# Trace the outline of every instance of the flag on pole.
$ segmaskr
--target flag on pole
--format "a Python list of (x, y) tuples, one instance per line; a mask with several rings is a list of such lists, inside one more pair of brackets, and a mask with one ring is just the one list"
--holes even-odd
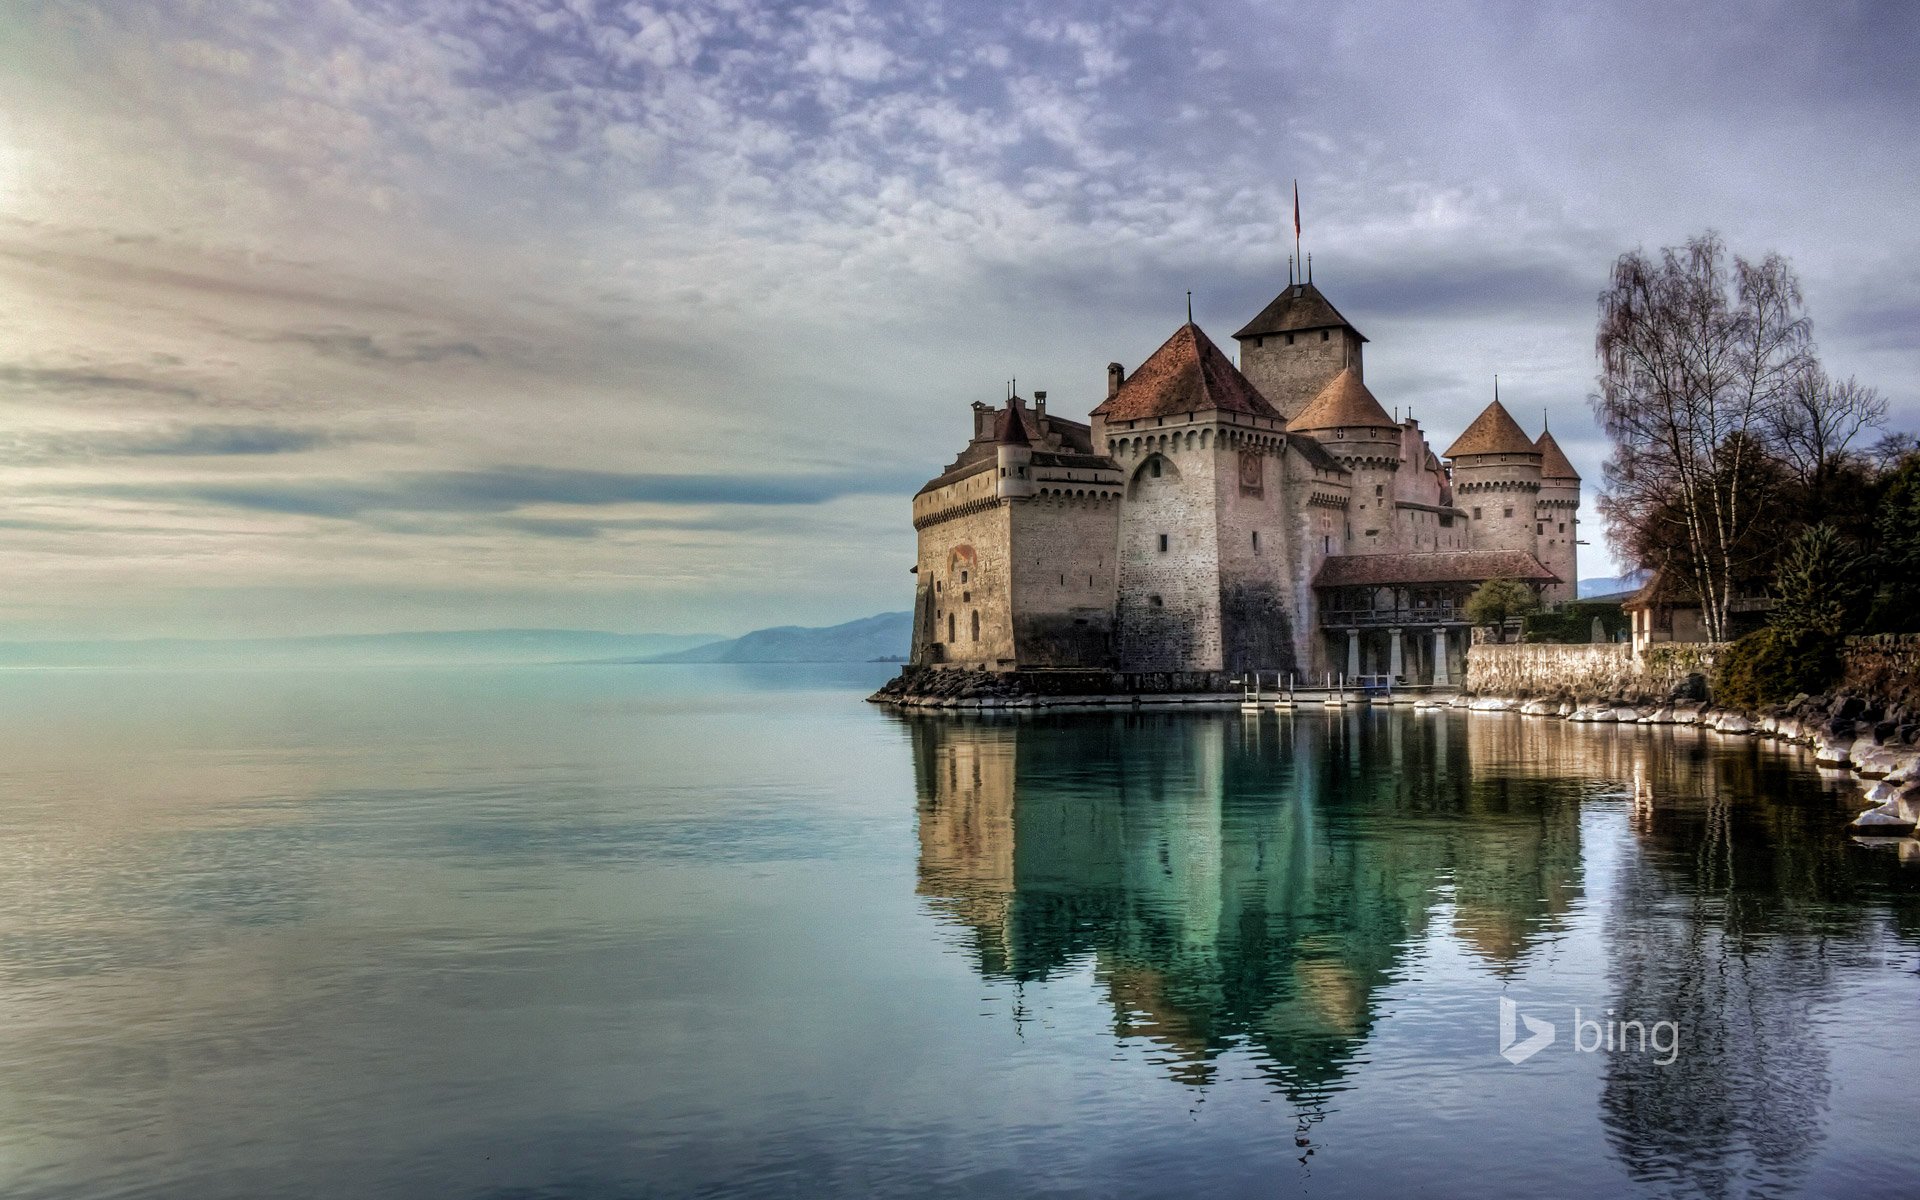
[(1297, 241), (1301, 234), (1300, 208), (1298, 190), (1297, 179), (1294, 183), (1294, 224), (1296, 236)]

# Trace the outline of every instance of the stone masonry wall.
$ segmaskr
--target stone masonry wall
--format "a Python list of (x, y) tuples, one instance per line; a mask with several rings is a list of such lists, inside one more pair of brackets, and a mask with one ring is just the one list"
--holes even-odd
[(1223, 654), (1221, 667), (1228, 671), (1290, 671), (1297, 668), (1293, 637), (1296, 609), (1289, 582), (1289, 534), (1282, 509), (1284, 494), (1280, 433), (1266, 430), (1222, 429), (1215, 441), (1216, 508)]
[(1090, 668), (1111, 666), (1119, 502), (1118, 497), (1097, 496), (1043, 497), (1014, 503), (1011, 514), (1014, 592), (1013, 619), (1020, 667)]
[(1627, 643), (1580, 645), (1520, 644), (1478, 644), (1469, 648), (1464, 689), (1470, 695), (1524, 698), (1569, 694), (1577, 698), (1622, 698), (1630, 701), (1663, 700), (1691, 674), (1711, 675), (1712, 646), (1671, 644), (1652, 648), (1637, 658)]
[[(986, 666), (1013, 665), (1015, 657), (1011, 618), (1011, 574), (1008, 506), (993, 500), (994, 472), (982, 472), (921, 498), (931, 512), (940, 504), (966, 512), (922, 527), (918, 541), (918, 583), (930, 589), (933, 634), (929, 652), (937, 645), (940, 662)], [(977, 611), (981, 624), (979, 641), (972, 637), (972, 618)]]
[[(1199, 433), (1184, 426), (1150, 435), (1152, 446), (1122, 460), (1129, 472), (1125, 504), (1118, 537), (1116, 655), (1122, 671), (1172, 671), (1219, 670), (1222, 664), (1218, 546), (1214, 502), (1214, 449), (1198, 446)], [(1154, 458), (1161, 460), (1161, 476), (1151, 475)], [(1196, 444), (1187, 446), (1190, 432)], [(1164, 535), (1167, 549), (1159, 548)]]

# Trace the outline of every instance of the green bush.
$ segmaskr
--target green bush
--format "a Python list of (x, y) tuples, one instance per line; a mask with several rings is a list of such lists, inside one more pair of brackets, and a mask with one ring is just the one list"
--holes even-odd
[(1592, 625), (1596, 616), (1601, 620), (1605, 639), (1609, 641), (1623, 640), (1630, 627), (1630, 621), (1619, 603), (1570, 601), (1551, 610), (1530, 614), (1523, 619), (1523, 641), (1531, 643), (1586, 644), (1592, 641)]
[(1787, 632), (1771, 627), (1743, 636), (1718, 654), (1711, 687), (1715, 704), (1752, 711), (1789, 700), (1801, 693), (1820, 693), (1836, 680), (1841, 672), (1840, 637), (1812, 632)]

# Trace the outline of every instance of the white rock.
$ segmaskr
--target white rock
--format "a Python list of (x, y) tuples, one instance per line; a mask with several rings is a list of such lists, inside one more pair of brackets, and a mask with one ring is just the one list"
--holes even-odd
[(1898, 788), (1887, 783), (1883, 780), (1876, 783), (1866, 791), (1864, 798), (1868, 803), (1878, 806), (1887, 804), (1897, 799), (1900, 793)]
[(1901, 784), (1920, 780), (1920, 751), (1905, 749), (1903, 750), (1883, 750), (1888, 760), (1888, 767), (1885, 777), (1889, 782)]
[(1912, 828), (1916, 823), (1911, 816), (1903, 816), (1899, 810), (1900, 806), (1894, 803), (1886, 803), (1858, 815), (1851, 824), (1853, 828), (1876, 830), (1886, 829), (1893, 831)]
[(1854, 740), (1849, 737), (1837, 739), (1825, 734), (1815, 736), (1814, 743), (1815, 760), (1817, 764), (1829, 766), (1851, 766), (1850, 752)]

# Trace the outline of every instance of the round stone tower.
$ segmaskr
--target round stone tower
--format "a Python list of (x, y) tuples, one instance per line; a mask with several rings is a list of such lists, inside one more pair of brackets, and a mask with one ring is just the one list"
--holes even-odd
[(1542, 486), (1542, 452), (1496, 398), (1468, 427), (1445, 453), (1450, 462), (1454, 504), (1468, 512), (1469, 548), (1476, 550), (1515, 550), (1535, 554), (1539, 545), (1537, 506)]
[(1357, 370), (1344, 369), (1325, 385), (1287, 425), (1288, 433), (1310, 435), (1352, 474), (1348, 519), (1352, 527), (1350, 552), (1363, 554), (1397, 549), (1394, 519), (1395, 480), (1402, 456), (1402, 430), (1365, 387)]
[(1578, 567), (1577, 562), (1578, 524), (1576, 515), (1581, 495), (1581, 479), (1550, 433), (1545, 430), (1535, 444), (1541, 453), (1542, 477), (1536, 508), (1536, 526), (1538, 537), (1537, 558), (1560, 578), (1561, 582), (1547, 587), (1545, 597), (1555, 603), (1577, 598)]

